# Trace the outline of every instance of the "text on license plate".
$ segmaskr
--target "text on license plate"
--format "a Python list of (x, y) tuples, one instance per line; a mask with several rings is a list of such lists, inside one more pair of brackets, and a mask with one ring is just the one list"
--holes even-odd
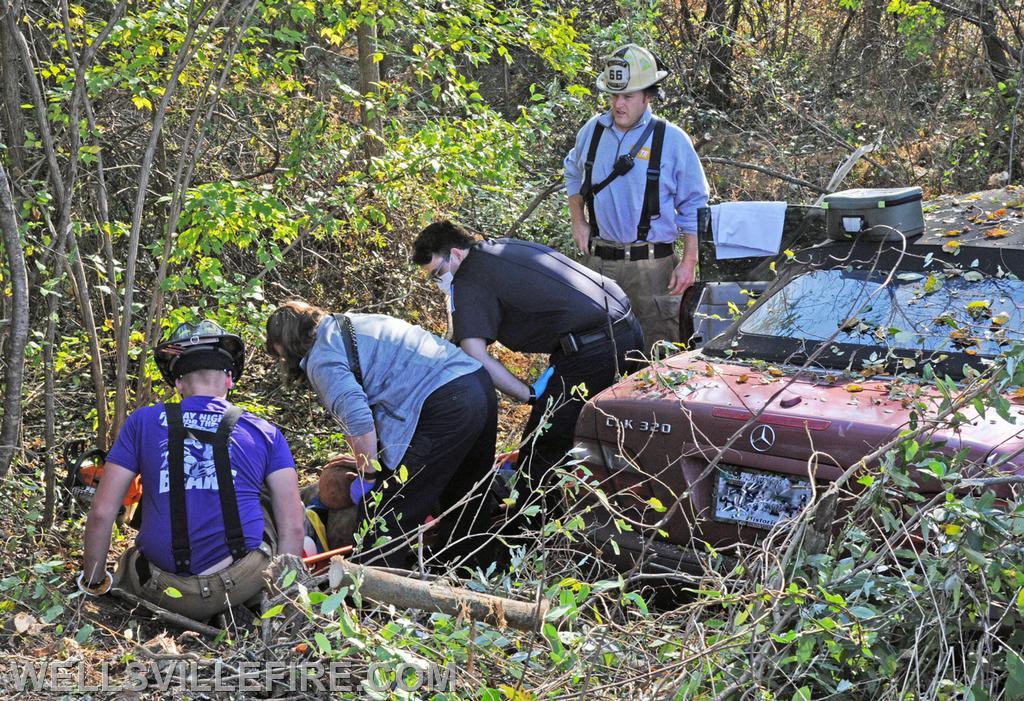
[(715, 520), (738, 523), (768, 530), (780, 520), (797, 516), (811, 498), (812, 488), (809, 479), (728, 465), (720, 465), (715, 490)]

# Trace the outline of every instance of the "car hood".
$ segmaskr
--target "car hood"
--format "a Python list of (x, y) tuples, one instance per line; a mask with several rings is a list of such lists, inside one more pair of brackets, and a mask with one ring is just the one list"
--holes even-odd
[[(934, 387), (881, 378), (852, 381), (830, 373), (772, 366), (728, 363), (692, 350), (627, 378), (598, 395), (582, 415), (577, 430), (577, 437), (613, 441), (634, 453), (660, 450), (669, 462), (681, 455), (713, 458), (718, 449), (729, 445), (722, 460), (752, 467), (790, 465), (789, 472), (807, 474), (809, 460), (817, 466), (819, 478), (832, 479), (908, 427), (913, 416), (933, 416), (943, 398)], [(944, 445), (945, 452), (967, 449), (969, 460), (981, 465), (991, 455), (1014, 456), (1001, 467), (1005, 471), (1019, 470), (1024, 462), (1017, 454), (1024, 451), (1024, 408), (1014, 405), (1010, 413), (1015, 422), (1007, 422), (990, 409), (982, 417), (972, 407), (961, 412), (967, 419), (958, 428), (940, 427), (929, 438)], [(756, 413), (755, 423), (745, 427)]]

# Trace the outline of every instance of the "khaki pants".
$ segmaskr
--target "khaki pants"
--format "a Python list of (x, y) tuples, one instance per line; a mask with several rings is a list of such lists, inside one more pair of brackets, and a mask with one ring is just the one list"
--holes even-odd
[[(224, 569), (208, 575), (183, 576), (164, 571), (146, 560), (136, 546), (130, 547), (120, 558), (115, 571), (113, 585), (168, 610), (198, 621), (204, 621), (234, 606), (245, 603), (259, 595), (264, 586), (264, 572), (277, 548), (277, 531), (271, 512), (269, 494), (265, 489), (261, 497), (264, 519), (264, 536), (261, 545)], [(169, 589), (177, 591), (181, 596), (167, 593)]]
[[(265, 550), (257, 548), (222, 570), (209, 575), (182, 576), (164, 571), (149, 562), (140, 564), (141, 552), (133, 545), (119, 559), (114, 580), (115, 586), (168, 610), (198, 621), (204, 621), (232, 606), (243, 604), (260, 594), (264, 586), (264, 572), (270, 562), (270, 548), (264, 544)], [(146, 568), (148, 564), (149, 578), (141, 581)], [(181, 596), (174, 595), (175, 589)]]
[[(633, 310), (643, 330), (645, 348), (648, 352), (657, 341), (679, 342), (679, 316), (681, 295), (668, 295), (667, 291), (673, 270), (679, 261), (675, 255), (657, 259), (637, 260), (608, 260), (592, 255), (584, 255), (583, 262), (587, 267), (616, 281), (628, 296)], [(610, 245), (602, 241), (602, 246)]]

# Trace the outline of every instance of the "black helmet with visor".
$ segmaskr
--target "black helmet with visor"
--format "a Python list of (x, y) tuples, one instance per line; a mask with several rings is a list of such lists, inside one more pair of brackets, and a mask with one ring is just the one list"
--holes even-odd
[(182, 323), (168, 337), (154, 349), (155, 361), (165, 381), (173, 388), (177, 379), (191, 372), (209, 369), (229, 371), (237, 383), (244, 369), (245, 345), (238, 335), (227, 333), (218, 323), (208, 320), (203, 320), (197, 323)]

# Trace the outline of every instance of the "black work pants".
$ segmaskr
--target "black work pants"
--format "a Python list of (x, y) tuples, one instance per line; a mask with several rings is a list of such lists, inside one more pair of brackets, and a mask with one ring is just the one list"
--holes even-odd
[[(365, 536), (363, 552), (354, 559), (364, 563), (403, 568), (411, 567), (413, 552), (409, 544), (400, 545), (429, 515), (440, 516), (466, 496), (478, 482), (492, 470), (495, 454), (497, 415), (497, 402), (494, 388), (487, 371), (481, 368), (473, 373), (459, 377), (432, 392), (423, 404), (415, 432), (403, 459), (409, 477), (403, 484), (400, 480), (398, 466), (388, 472), (386, 480), (361, 502), (359, 522), (374, 516), (381, 522)], [(452, 544), (443, 554), (447, 560), (470, 554), (482, 544), (491, 516), (490, 502), (485, 498), (488, 492), (486, 483), (463, 506), (444, 516), (433, 527), (439, 529), (435, 539), (438, 545)], [(373, 548), (377, 537), (387, 535), (389, 541)], [(379, 493), (382, 498), (378, 508), (374, 496)]]
[[(553, 466), (564, 460), (574, 442), (575, 426), (586, 400), (611, 385), (616, 379), (616, 372), (626, 374), (636, 369), (633, 363), (625, 358), (638, 356), (643, 346), (642, 330), (634, 315), (630, 315), (629, 320), (615, 325), (614, 341), (607, 339), (587, 345), (569, 356), (560, 350), (552, 354), (549, 361), (556, 371), (531, 411), (524, 433), (525, 443), (520, 450), (518, 467), (521, 474), (528, 474), (534, 489), (540, 487)], [(581, 384), (587, 388), (586, 398), (571, 389)], [(547, 426), (537, 435), (531, 435), (541, 424), (542, 418)], [(547, 411), (550, 398), (554, 412)]]

